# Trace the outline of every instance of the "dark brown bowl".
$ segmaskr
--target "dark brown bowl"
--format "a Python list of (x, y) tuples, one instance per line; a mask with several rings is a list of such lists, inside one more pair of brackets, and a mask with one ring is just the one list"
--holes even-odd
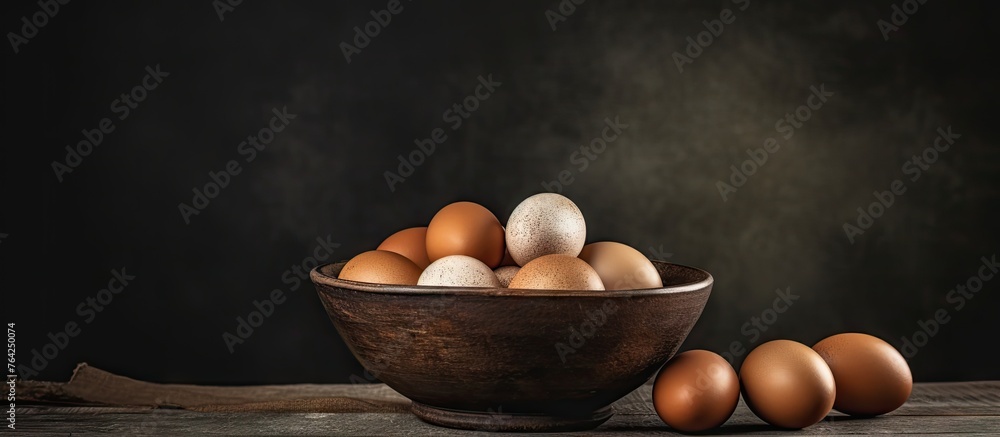
[(663, 280), (663, 288), (621, 291), (576, 291), (380, 285), (336, 279), (344, 262), (319, 266), (310, 273), (319, 295), (335, 327), (360, 363), (380, 380), (413, 401), (412, 410), (422, 421), (455, 428), (503, 431), (549, 431), (591, 429), (612, 416), (610, 405), (646, 382), (675, 353), (700, 316), (713, 286), (713, 276), (702, 270), (669, 263), (653, 261)]

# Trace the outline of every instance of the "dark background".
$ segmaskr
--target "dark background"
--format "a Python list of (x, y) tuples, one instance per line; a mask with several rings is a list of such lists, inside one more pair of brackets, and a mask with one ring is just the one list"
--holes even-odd
[[(725, 351), (734, 340), (747, 348), (780, 337), (811, 344), (832, 333), (863, 330), (899, 346), (941, 307), (952, 317), (909, 362), (918, 381), (1000, 379), (996, 341), (1000, 280), (991, 281), (959, 312), (944, 297), (999, 249), (1000, 153), (997, 143), (996, 5), (990, 2), (928, 1), (885, 42), (875, 22), (890, 18), (892, 1), (809, 2), (752, 0), (744, 12), (731, 2), (585, 2), (553, 31), (544, 14), (559, 7), (557, 1), (447, 5), (411, 2), (348, 65), (339, 49), (385, 0), (349, 6), (331, 3), (244, 2), (220, 20), (211, 3), (68, 3), (16, 54), (4, 47), (4, 134), (0, 257), (4, 323), (17, 322), (18, 361), (23, 364), (70, 320), (82, 324), (82, 331), (35, 379), (65, 380), (78, 361), (153, 382), (230, 383), (342, 382), (362, 370), (338, 337), (309, 284), (291, 291), (281, 275), (312, 252), (318, 236), (338, 242), (336, 261), (370, 249), (395, 230), (425, 224), (439, 207), (456, 200), (480, 201), (504, 222), (514, 206), (568, 169), (576, 178), (564, 191), (585, 212), (590, 241), (612, 239), (711, 271), (717, 280), (714, 294), (684, 347)], [(169, 76), (60, 184), (50, 166), (103, 117), (115, 117), (108, 105), (141, 81), (145, 67), (159, 65)], [(221, 337), (275, 288), (286, 290), (289, 299), (231, 355)], [(895, 179), (905, 179), (908, 191), (852, 245), (841, 228)], [(392, 193), (383, 175), (438, 126), (448, 131), (448, 140)], [(177, 209), (232, 158), (244, 169), (188, 226)], [(770, 136), (783, 146), (725, 202), (715, 186)], [(734, 8), (737, 19), (680, 74), (672, 58), (724, 8)], [(298, 117), (250, 164), (237, 151), (238, 143), (268, 124), (272, 108), (286, 107)], [(949, 126), (962, 137), (915, 183), (900, 171), (905, 161), (932, 144), (937, 128)], [(478, 76), (490, 74), (503, 85), (454, 132), (441, 113), (474, 92)], [(807, 101), (811, 86), (822, 84), (835, 95), (786, 141), (775, 131), (774, 122)], [(570, 154), (600, 134), (605, 117), (617, 116), (630, 127), (581, 173)], [(137, 278), (87, 325), (76, 306), (106, 285), (114, 268)], [(740, 327), (772, 306), (778, 287), (802, 297), (754, 342)], [(0, 31), (18, 32), (21, 18), (41, 9), (31, 1), (5, 2)]]

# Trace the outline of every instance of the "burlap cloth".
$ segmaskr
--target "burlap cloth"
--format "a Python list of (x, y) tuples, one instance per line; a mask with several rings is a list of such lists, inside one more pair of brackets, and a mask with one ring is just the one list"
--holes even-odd
[(333, 384), (327, 385), (307, 384), (250, 386), (208, 386), (181, 384), (162, 384), (140, 381), (110, 373), (82, 363), (77, 366), (69, 382), (17, 381), (17, 399), (20, 404), (54, 404), (72, 406), (175, 408), (207, 412), (253, 412), (382, 413), (403, 413), (409, 411), (410, 401), (384, 384)]

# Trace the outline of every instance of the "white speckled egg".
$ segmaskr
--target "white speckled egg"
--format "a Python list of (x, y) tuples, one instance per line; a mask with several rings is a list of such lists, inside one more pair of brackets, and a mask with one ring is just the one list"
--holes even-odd
[(494, 271), (502, 287), (508, 287), (511, 280), (520, 269), (522, 267), (516, 266), (505, 266), (495, 269)]
[(422, 272), (417, 281), (417, 285), (424, 286), (482, 287), (501, 287), (499, 280), (494, 272), (487, 265), (475, 258), (463, 255), (449, 255), (441, 258), (433, 262)]
[(569, 199), (556, 193), (542, 193), (531, 196), (520, 203), (513, 211), (508, 220), (505, 232), (507, 249), (516, 263), (522, 266), (538, 257), (551, 254), (563, 254), (575, 257), (579, 255), (584, 245), (586, 237), (586, 226), (582, 211)]

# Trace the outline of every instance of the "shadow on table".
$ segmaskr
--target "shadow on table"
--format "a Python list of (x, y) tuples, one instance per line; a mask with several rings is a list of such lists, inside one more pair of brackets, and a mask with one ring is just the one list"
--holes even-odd
[(663, 432), (665, 431), (676, 432), (688, 435), (724, 435), (757, 432), (778, 432), (787, 431), (787, 429), (761, 423), (763, 424), (752, 424), (726, 425), (706, 431), (685, 433), (677, 430), (666, 425), (647, 425), (619, 427), (608, 427), (607, 430), (625, 430), (633, 432)]
[[(682, 432), (664, 425), (633, 426), (621, 427), (620, 429), (631, 431), (646, 432), (655, 432), (670, 431), (692, 436), (705, 435), (723, 435), (749, 433), (776, 433), (794, 431), (789, 429), (775, 426), (764, 423), (754, 423), (752, 424), (742, 424), (724, 425), (721, 427), (699, 432)], [(876, 420), (883, 416), (855, 416), (839, 415), (837, 416), (828, 416), (819, 423), (828, 422), (845, 422), (859, 420)]]
[(865, 421), (877, 420), (884, 417), (880, 415), (872, 416), (855, 416), (843, 415), (841, 416), (828, 416), (822, 421), (827, 422), (840, 422), (860, 420), (867, 420)]

